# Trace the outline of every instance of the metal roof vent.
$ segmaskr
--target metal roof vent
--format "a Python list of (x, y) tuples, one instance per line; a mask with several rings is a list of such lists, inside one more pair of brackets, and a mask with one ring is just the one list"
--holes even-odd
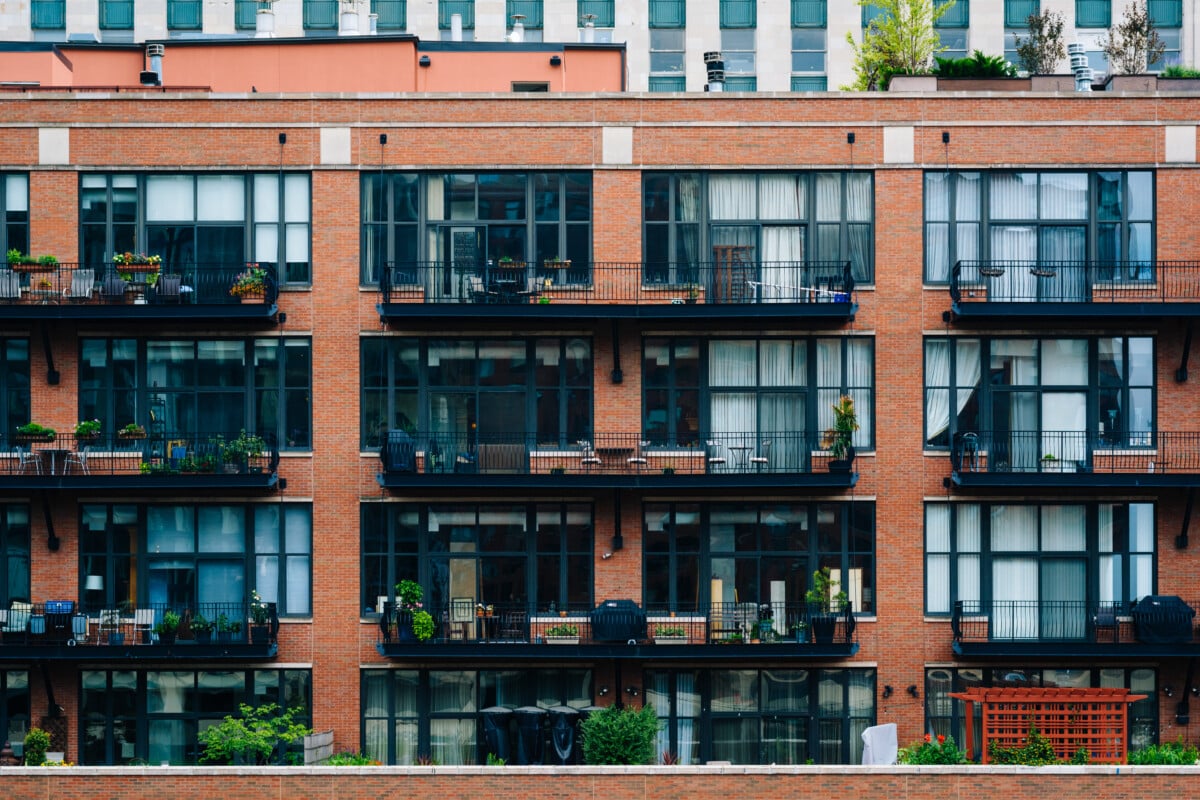
[(709, 51), (704, 53), (704, 61), (706, 66), (707, 76), (706, 92), (723, 92), (725, 81), (724, 63), (721, 51)]
[(525, 36), (525, 29), (523, 21), (526, 15), (518, 14), (512, 15), (513, 23), (509, 39), (511, 42), (518, 43), (524, 42)]
[(1068, 51), (1071, 67), (1075, 77), (1075, 91), (1080, 92), (1090, 92), (1094, 76), (1093, 70), (1088, 65), (1088, 60), (1083, 43), (1075, 42), (1068, 45)]

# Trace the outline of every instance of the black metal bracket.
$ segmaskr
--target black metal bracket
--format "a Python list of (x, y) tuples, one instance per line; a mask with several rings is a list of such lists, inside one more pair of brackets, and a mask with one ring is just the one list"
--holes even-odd
[(953, 322), (953, 312), (949, 310), (942, 312), (942, 321), (948, 324)]
[(1188, 377), (1187, 365), (1189, 360), (1193, 329), (1192, 323), (1189, 321), (1185, 335), (1180, 366), (1175, 375), (1176, 382), (1186, 382)]
[(47, 366), (47, 385), (58, 385), (60, 381), (60, 373), (55, 369), (53, 356), (48, 327), (43, 325), (41, 331), (43, 348)]
[(43, 511), (47, 532), (47, 547), (50, 552), (56, 552), (60, 549), (61, 540), (57, 537), (53, 523), (50, 503), (48, 494), (43, 491), (42, 496)]
[(1192, 687), (1196, 663), (1196, 657), (1189, 658), (1187, 671), (1183, 689), (1181, 695), (1181, 701), (1177, 704), (1176, 711), (1176, 723), (1182, 725), (1187, 725), (1190, 721), (1190, 711), (1189, 698), (1192, 692)]
[(621, 524), (621, 503), (619, 490), (614, 490), (613, 495), (614, 517), (614, 532), (612, 540), (612, 548), (613, 552), (623, 549), (623, 540)]
[(39, 666), (44, 682), (48, 707), (47, 716), (53, 718), (61, 717), (65, 710), (61, 705), (57, 704), (53, 690), (53, 685), (51, 680), (49, 666), (47, 660), (39, 660)]
[(621, 384), (623, 380), (623, 375), (620, 363), (620, 355), (619, 336), (618, 321), (613, 318), (611, 326), (611, 333), (613, 353), (613, 366), (611, 378), (613, 384)]
[(1190, 518), (1192, 513), (1195, 497), (1195, 488), (1188, 492), (1180, 533), (1175, 540), (1175, 545), (1177, 549), (1187, 549), (1189, 541), (1189, 536)]

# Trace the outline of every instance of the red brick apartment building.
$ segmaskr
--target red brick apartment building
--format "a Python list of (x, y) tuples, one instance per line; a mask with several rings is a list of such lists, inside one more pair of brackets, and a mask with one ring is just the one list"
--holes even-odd
[[(857, 764), (865, 726), (896, 721), (902, 741), (964, 730), (962, 705), (947, 694), (970, 686), (1126, 687), (1149, 697), (1131, 707), (1131, 743), (1197, 737), (1187, 711), (1196, 687), (1198, 566), (1189, 528), (1200, 471), (1200, 418), (1189, 378), (1193, 318), (1200, 310), (1196, 96), (1166, 93), (562, 94), (255, 93), (197, 70), (172, 77), (188, 87), (96, 91), (22, 86), (0, 93), (0, 247), (59, 261), (0, 270), (0, 609), (0, 727), (18, 742), (31, 724), (49, 726), (68, 758), (82, 764), (195, 763), (197, 731), (245, 702), (302, 705), (313, 726), (390, 764), (478, 764), (501, 752), (513, 763), (559, 760), (547, 731), (594, 705), (651, 703), (665, 722), (659, 748), (685, 762)], [(859, 422), (848, 470), (829, 463), (833, 403), (852, 397)], [(394, 585), (419, 581), (435, 631), (414, 642)], [(816, 569), (827, 568), (847, 601), (807, 602)], [(53, 441), (16, 435), (30, 421), (58, 430)], [(161, 627), (168, 610), (183, 618), (175, 642)], [(99, 436), (75, 435), (76, 422), (96, 419)]]

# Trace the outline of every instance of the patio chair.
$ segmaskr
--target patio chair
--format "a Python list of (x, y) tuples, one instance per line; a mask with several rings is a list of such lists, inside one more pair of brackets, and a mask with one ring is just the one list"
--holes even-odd
[(500, 641), (516, 643), (528, 641), (527, 626), (527, 614), (523, 611), (509, 611), (501, 613), (501, 622), (498, 637)]
[(79, 303), (91, 301), (95, 287), (95, 271), (91, 269), (77, 269), (72, 273), (70, 286), (64, 292), (64, 297), (71, 302)]
[(760, 471), (769, 466), (770, 460), (769, 456), (772, 440), (762, 440), (760, 444), (759, 453), (753, 456), (749, 459), (750, 463), (754, 465), (755, 469)]
[(0, 300), (12, 303), (20, 300), (21, 296), (20, 277), (17, 273), (10, 271), (0, 272)]
[(11, 603), (11, 608), (4, 612), (5, 616), (0, 632), (6, 638), (19, 636), (23, 638), (27, 632), (32, 613), (33, 604), (17, 601)]
[(128, 284), (117, 275), (110, 275), (105, 278), (100, 287), (100, 296), (105, 302), (114, 303), (123, 303), (125, 300), (125, 294)]
[(602, 465), (602, 460), (598, 455), (592, 446), (591, 442), (586, 440), (579, 440), (578, 444), (581, 450), (581, 466), (589, 470), (594, 467)]
[(644, 453), (645, 448), (649, 446), (649, 441), (643, 441), (638, 442), (638, 449), (627, 460), (627, 464), (640, 472), (647, 464), (647, 459)]
[(164, 303), (173, 303), (178, 304), (182, 302), (181, 297), (182, 276), (178, 274), (164, 274), (160, 276), (156, 285), (156, 291), (159, 302)]
[(30, 448), (28, 451), (18, 445), (13, 448), (18, 458), (18, 471), (23, 475), (28, 468), (32, 467), (37, 475), (42, 475), (42, 458), (40, 453)]
[(714, 440), (707, 440), (706, 444), (708, 449), (707, 462), (710, 469), (726, 465), (727, 461), (721, 451), (721, 444)]
[(87, 462), (89, 445), (81, 445), (78, 451), (68, 452), (65, 456), (63, 474), (69, 474), (72, 465), (77, 466), (82, 474), (89, 475), (90, 473)]

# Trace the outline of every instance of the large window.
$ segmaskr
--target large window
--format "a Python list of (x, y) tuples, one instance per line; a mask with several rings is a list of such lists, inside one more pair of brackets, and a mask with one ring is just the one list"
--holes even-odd
[(659, 754), (674, 754), (682, 765), (726, 760), (734, 764), (860, 764), (863, 731), (875, 721), (876, 673), (866, 669), (720, 669), (701, 671), (650, 670), (645, 673), (646, 704), (653, 706), (661, 722), (658, 744)]
[(239, 267), (250, 261), (274, 272), (283, 282), (304, 283), (310, 282), (310, 182), (308, 174), (191, 174), (125, 175), (84, 174), (81, 178), (81, 261), (98, 269), (108, 265), (114, 253), (129, 251), (160, 255), (170, 271), (215, 267)]
[(6, 251), (15, 249), (24, 254), (30, 251), (29, 226), (29, 185), (28, 176), (23, 174), (0, 174), (0, 250)]
[(302, 711), (294, 718), (298, 724), (312, 725), (312, 678), (310, 670), (285, 669), (123, 670), (82, 670), (80, 677), (80, 763), (91, 765), (159, 764), (195, 765), (201, 755), (197, 739), (199, 732), (229, 715), (237, 715), (241, 702), (256, 707), (272, 703), (283, 709), (299, 707)]
[[(760, 439), (771, 439), (771, 466), (803, 467), (808, 453), (818, 444), (815, 432), (827, 430), (833, 423), (832, 405), (844, 394), (854, 398), (860, 426), (854, 440), (856, 447), (869, 447), (873, 441), (874, 340), (863, 337), (796, 339), (713, 339), (649, 337), (643, 341), (643, 433), (652, 446), (672, 444), (690, 446), (711, 440), (720, 448), (753, 444)], [(721, 454), (732, 462), (732, 454), (726, 451)]]
[(443, 31), (442, 38), (447, 40), (452, 27), (452, 17), (458, 14), (461, 18), (461, 25), (463, 30), (473, 30), (475, 26), (475, 5), (474, 0), (438, 0), (438, 28)]
[(65, 28), (65, 0), (31, 0), (31, 27), (35, 30), (60, 30)]
[[(614, 27), (615, 19), (615, 5), (614, 0), (577, 0), (577, 10), (580, 28), (584, 27), (590, 21), (596, 28), (610, 29)], [(600, 36), (595, 40), (600, 42)], [(610, 37), (604, 41), (611, 41)]]
[[(426, 284), (427, 292), (459, 298), (465, 290), (464, 273), (477, 271), (504, 258), (541, 264), (556, 257), (573, 261), (573, 276), (590, 263), (592, 174), (582, 173), (461, 173), (455, 174), (363, 173), (363, 237), (362, 282), (376, 283), (385, 264), (396, 265), (401, 281)], [(421, 261), (430, 265), (428, 271), (417, 268)]]
[[(578, 709), (592, 705), (593, 681), (591, 669), (508, 669), (477, 671), (421, 670), (370, 670), (361, 671), (362, 732), (363, 752), (384, 763), (409, 766), (421, 758), (429, 758), (440, 765), (471, 765), (487, 763), (489, 725), (498, 719), (484, 712), (499, 706), (511, 710), (534, 706), (545, 709), (563, 705)], [(508, 719), (501, 719), (509, 764), (522, 763), (517, 753), (524, 752), (507, 733)], [(547, 753), (541, 763), (552, 763), (553, 757)]]
[(30, 359), (28, 339), (0, 337), (0, 353), (3, 357), (0, 367), (0, 424), (4, 425), (3, 432), (0, 432), (0, 442), (6, 442), (17, 427), (30, 421), (31, 404), (30, 387)]
[[(1097, 262), (1096, 279), (1151, 279), (1154, 254), (1154, 177), (1152, 172), (942, 172), (925, 173), (925, 279), (930, 282), (948, 282), (951, 269), (958, 260), (1037, 262)], [(1052, 296), (1063, 299), (1086, 295), (1086, 273), (1074, 269), (1048, 282), (1024, 270), (1012, 269), (989, 282), (989, 297), (1037, 297), (1039, 291), (1054, 291)], [(1129, 262), (1120, 275), (1114, 262)]]
[(113, 432), (130, 422), (140, 422), (151, 434), (199, 436), (212, 435), (236, 436), (243, 428), (272, 439), (272, 445), (303, 449), (311, 448), (311, 342), (306, 337), (254, 339), (175, 340), (83, 339), (80, 344), (79, 419), (100, 419), (105, 431)]
[[(1139, 749), (1159, 741), (1158, 696), (1155, 670), (1136, 667), (1032, 668), (1022, 664), (981, 668), (930, 667), (925, 670), (925, 731), (932, 736), (942, 735), (951, 736), (961, 747), (966, 741), (964, 703), (950, 697), (950, 693), (985, 687), (1012, 687), (1125, 688), (1134, 693), (1146, 695), (1145, 699), (1134, 702), (1129, 707), (1129, 749)], [(976, 703), (973, 741), (982, 742), (982, 707)]]
[(870, 503), (773, 503), (755, 504), (645, 503), (643, 511), (643, 551), (644, 599), (647, 606), (661, 610), (696, 611), (719, 605), (723, 612), (739, 603), (779, 605), (782, 609), (802, 606), (813, 571), (827, 566), (846, 593), (855, 613), (874, 613), (874, 505)]
[(0, 705), (0, 731), (4, 731), (5, 741), (15, 744), (19, 742), (23, 743), (27, 732), (31, 726), (31, 706), (28, 670), (0, 670), (0, 697), (3, 701)]
[[(427, 435), (443, 453), (472, 452), (479, 444), (528, 443), (535, 437), (538, 445), (571, 445), (590, 436), (592, 428), (592, 352), (589, 338), (483, 339), (422, 339), (391, 337), (371, 337), (362, 339), (362, 444), (367, 447), (379, 447), (387, 430), (403, 430), (412, 435)], [(417, 442), (423, 448), (429, 441)]]
[(134, 26), (134, 0), (99, 0), (99, 26), (101, 30), (132, 30)]
[(81, 587), (89, 576), (100, 576), (103, 589), (84, 591), (88, 607), (108, 607), (123, 604), (181, 610), (198, 609), (209, 618), (247, 608), (251, 590), (257, 590), (263, 602), (275, 602), (280, 615), (307, 616), (312, 614), (311, 581), (312, 530), (311, 506), (303, 504), (228, 504), (194, 505), (162, 504), (149, 505), (88, 503), (81, 506), (80, 537)]
[(650, 66), (649, 87), (650, 91), (682, 91), (686, 89), (685, 67), (684, 63), (686, 46), (684, 27), (675, 28), (653, 27), (649, 30), (650, 42)]
[[(721, 33), (721, 51), (725, 67), (725, 91), (755, 91), (757, 87), (756, 76), (756, 30), (752, 27), (739, 27), (735, 28), (722, 28)], [(722, 0), (723, 10), (728, 0)], [(751, 2), (748, 7), (753, 10), (754, 6)]]
[(824, 27), (794, 27), (791, 32), (792, 42), (792, 91), (824, 91), (827, 87), (826, 69), (827, 31)]
[(30, 557), (30, 514), (28, 504), (20, 503), (0, 504), (0, 598), (0, 607), (7, 608), (14, 602), (31, 602)]
[(362, 601), (364, 610), (378, 610), (380, 600), (393, 597), (395, 584), (404, 579), (419, 580), (427, 589), (425, 605), (437, 614), (449, 610), (454, 601), (491, 605), (503, 612), (526, 613), (531, 610), (592, 608), (593, 512), (591, 505), (570, 503), (417, 505), (375, 503), (362, 505)]
[(761, 265), (759, 274), (747, 273), (749, 280), (790, 287), (814, 287), (822, 277), (804, 266), (811, 262), (850, 262), (855, 280), (868, 282), (873, 276), (873, 175), (865, 173), (646, 173), (643, 180), (643, 206), (646, 279), (651, 282), (691, 282), (698, 279), (698, 265), (710, 261), (720, 265)]
[(376, 29), (381, 32), (401, 32), (406, 30), (407, 18), (407, 0), (371, 0), (371, 11), (378, 15)]
[(1038, 471), (1040, 459), (1048, 455), (1071, 462), (1087, 459), (1094, 448), (1151, 446), (1155, 427), (1155, 349), (1152, 337), (1106, 337), (1046, 338), (927, 338), (925, 342), (925, 423), (926, 447), (947, 448), (962, 435), (990, 431), (991, 440), (980, 444), (988, 449), (991, 470)]
[(303, 25), (306, 35), (333, 35), (338, 29), (338, 2), (334, 0), (302, 0), (303, 12)]
[(168, 30), (177, 30), (198, 31), (202, 29), (203, 12), (201, 0), (167, 0), (167, 24)]
[(926, 613), (947, 616), (960, 601), (965, 615), (991, 617), (990, 636), (995, 639), (1085, 638), (1090, 619), (1101, 608), (1126, 608), (1139, 598), (1155, 593), (1155, 509), (1151, 503), (1024, 504), (927, 503), (926, 507)]
[(506, 18), (507, 24), (510, 28), (516, 21), (513, 16), (519, 15), (523, 17), (522, 23), (525, 29), (525, 41), (542, 41), (542, 30), (544, 23), (544, 5), (543, 0), (506, 0)]

